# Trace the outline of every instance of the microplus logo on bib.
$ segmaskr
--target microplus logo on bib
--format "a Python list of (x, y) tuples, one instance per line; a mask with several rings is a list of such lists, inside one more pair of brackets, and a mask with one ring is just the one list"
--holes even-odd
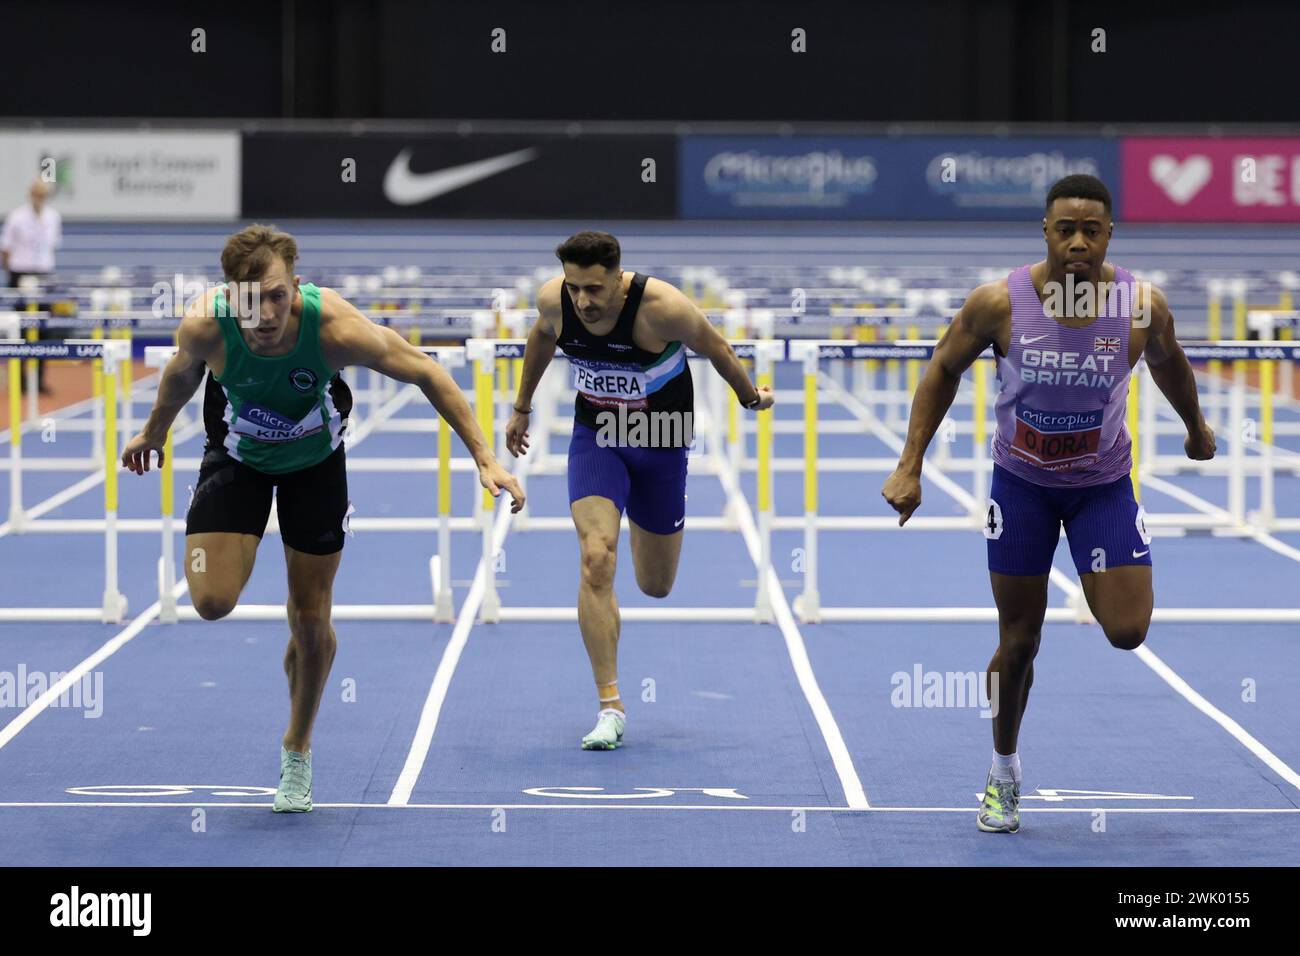
[(131, 927), (134, 936), (148, 936), (151, 931), (151, 893), (81, 893), (78, 886), (73, 885), (69, 893), (57, 893), (51, 897), (50, 925), (56, 927)]
[(310, 413), (307, 420), (297, 422), (273, 410), (257, 404), (249, 403), (240, 407), (233, 429), (236, 434), (262, 442), (277, 442), (292, 441), (320, 430), (323, 426), (318, 412), (314, 411)]

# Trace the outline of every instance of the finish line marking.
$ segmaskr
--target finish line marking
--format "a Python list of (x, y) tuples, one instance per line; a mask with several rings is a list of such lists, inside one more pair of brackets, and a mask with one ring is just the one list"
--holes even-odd
[[(793, 813), (797, 810), (812, 813), (975, 813), (975, 806), (757, 806), (746, 804), (427, 804), (318, 804), (315, 809), (346, 810), (490, 810), (739, 810), (743, 812)], [(44, 801), (46, 803), (15, 801), (0, 804), (0, 809), (39, 809), (62, 808), (101, 809), (196, 808), (270, 810), (270, 803), (206, 803), (202, 801), (149, 801), (145, 804), (138, 801)], [(1108, 806), (1105, 813), (1263, 813), (1300, 814), (1300, 806), (1152, 806)], [(1022, 806), (1021, 813), (1092, 813), (1099, 809), (1094, 806)]]

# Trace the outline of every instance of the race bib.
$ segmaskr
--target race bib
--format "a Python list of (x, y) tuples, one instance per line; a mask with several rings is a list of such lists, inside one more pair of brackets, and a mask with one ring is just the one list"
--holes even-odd
[(647, 403), (647, 375), (638, 369), (622, 366), (606, 365), (571, 361), (573, 388), (594, 404), (606, 406), (615, 405), (626, 405), (631, 408), (644, 407)]
[(1083, 466), (1096, 460), (1101, 437), (1103, 413), (1101, 409), (1079, 412), (1073, 411), (1039, 410), (1017, 405), (1014, 437), (1010, 452), (1041, 467), (1062, 470)]
[(271, 409), (252, 403), (245, 403), (240, 408), (230, 428), (237, 435), (261, 442), (276, 443), (294, 441), (321, 430), (324, 424), (319, 408), (315, 408), (301, 421), (297, 422)]

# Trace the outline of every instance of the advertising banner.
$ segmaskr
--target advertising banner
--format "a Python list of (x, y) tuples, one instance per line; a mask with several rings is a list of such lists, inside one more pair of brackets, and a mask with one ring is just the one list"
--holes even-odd
[(1130, 137), (1122, 141), (1121, 155), (1125, 187), (1122, 215), (1128, 221), (1169, 222), (1300, 222), (1300, 138), (1182, 138)]
[(626, 218), (672, 218), (676, 211), (676, 142), (672, 136), (530, 134), (409, 134), (381, 133), (361, 135), (250, 133), (244, 139), (243, 213), (247, 217), (587, 218), (595, 220)]
[(681, 215), (685, 218), (735, 218), (987, 220), (1039, 216), (1050, 184), (1071, 173), (1098, 175), (1118, 194), (1118, 145), (1112, 140), (1080, 138), (921, 137), (795, 137), (684, 137), (680, 146)]
[(240, 179), (240, 135), (236, 132), (202, 132), (0, 131), (0, 209), (7, 210), (25, 201), (28, 186), (39, 177), (51, 184), (51, 203), (66, 220), (231, 220), (239, 215)]

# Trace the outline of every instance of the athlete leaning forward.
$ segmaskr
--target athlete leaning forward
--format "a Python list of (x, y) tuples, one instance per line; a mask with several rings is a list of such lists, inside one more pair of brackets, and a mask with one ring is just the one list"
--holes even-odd
[(154, 407), (141, 432), (125, 446), (123, 466), (140, 475), (149, 470), (151, 451), (161, 464), (165, 437), (175, 418), (207, 375), (203, 411), (207, 439), (187, 518), (185, 572), (194, 607), (202, 618), (216, 621), (232, 612), (250, 575), (275, 495), (288, 579), (286, 611), (290, 635), (284, 662), (290, 693), (290, 720), (282, 739), (280, 782), (273, 804), (276, 812), (312, 810), (311, 731), (337, 646), (331, 619), (333, 581), (339, 566), (351, 508), (347, 487), (344, 440), (348, 434), (352, 395), (338, 372), (349, 365), (366, 367), (418, 388), (462, 440), (477, 464), (480, 482), (496, 496), (508, 490), (516, 513), (525, 501), (520, 485), (494, 458), (459, 387), (440, 365), (389, 328), (376, 325), (335, 291), (303, 282), (293, 273), (299, 250), (293, 237), (270, 226), (251, 225), (228, 238), (220, 258), (226, 285), (210, 290), (188, 308), (178, 329), (178, 351), (163, 371)]
[(992, 589), (999, 616), (999, 645), (988, 667), (989, 696), (996, 699), (993, 760), (977, 822), (981, 831), (1017, 832), (1022, 771), (1016, 743), (1034, 672), (1048, 597), (1048, 580), (1063, 523), (1087, 603), (1113, 647), (1132, 651), (1145, 640), (1153, 607), (1151, 540), (1131, 483), (1131, 440), (1124, 424), (1129, 374), (1144, 357), (1154, 380), (1186, 426), (1185, 452), (1194, 461), (1213, 458), (1216, 438), (1201, 414), (1193, 371), (1176, 338), (1172, 316), (1163, 292), (1104, 259), (1113, 230), (1111, 197), (1103, 182), (1093, 176), (1071, 175), (1054, 184), (1048, 193), (1043, 227), (1047, 258), (973, 290), (938, 345), (913, 400), (906, 443), (897, 468), (881, 490), (904, 524), (920, 504), (923, 453), (955, 397), (962, 374), (989, 345), (996, 352), (1000, 389), (996, 401), (997, 430), (992, 443), (993, 472), (984, 528)]
[(558, 345), (569, 359), (576, 396), (567, 472), (569, 503), (580, 546), (579, 626), (593, 672), (599, 707), (596, 726), (581, 742), (585, 750), (610, 750), (622, 745), (626, 716), (618, 688), (617, 663), (620, 617), (613, 586), (622, 513), (627, 511), (632, 559), (639, 588), (649, 597), (666, 598), (674, 584), (681, 549), (685, 518), (687, 459), (693, 435), (693, 389), (686, 348), (709, 360), (746, 409), (762, 410), (774, 404), (771, 388), (755, 388), (729, 344), (687, 296), (665, 281), (622, 269), (620, 244), (611, 234), (587, 231), (575, 234), (555, 249), (564, 272), (538, 289), (538, 318), (527, 339), (523, 372), (507, 434), (507, 448), (516, 456), (527, 453), (532, 396)]

